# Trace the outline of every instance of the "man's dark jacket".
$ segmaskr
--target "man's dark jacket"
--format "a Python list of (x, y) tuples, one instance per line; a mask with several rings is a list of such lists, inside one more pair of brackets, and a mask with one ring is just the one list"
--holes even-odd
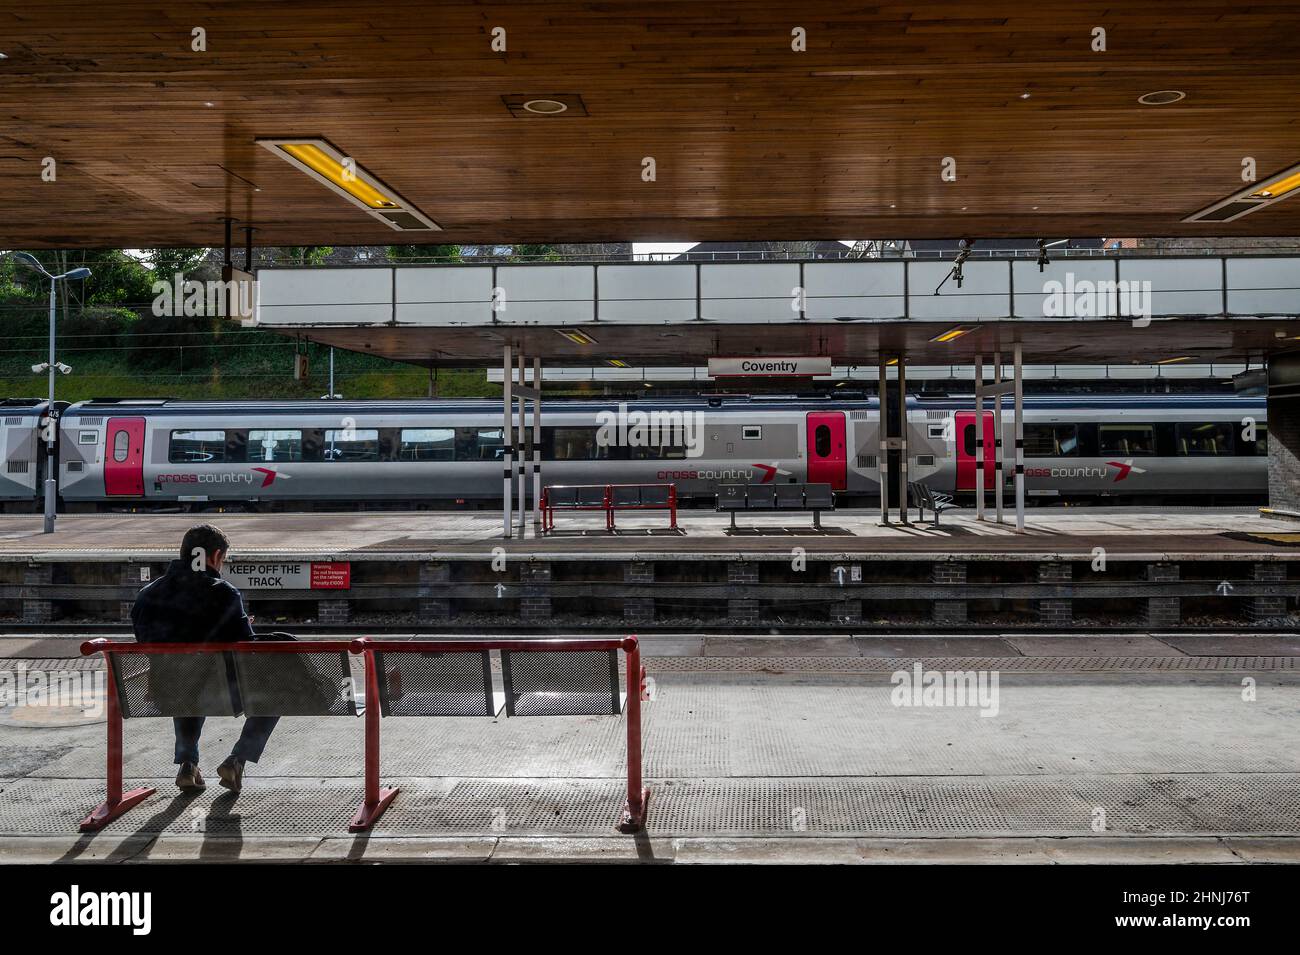
[(213, 570), (194, 571), (187, 562), (178, 559), (171, 562), (165, 575), (146, 586), (138, 594), (131, 615), (137, 641), (145, 643), (164, 642), (182, 643), (235, 642), (253, 639), (253, 629), (246, 613), (240, 591)]

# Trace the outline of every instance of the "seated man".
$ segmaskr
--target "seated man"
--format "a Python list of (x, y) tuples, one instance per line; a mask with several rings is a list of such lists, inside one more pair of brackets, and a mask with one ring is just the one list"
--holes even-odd
[[(214, 526), (205, 524), (193, 527), (184, 534), (179, 559), (171, 561), (166, 574), (146, 586), (138, 594), (131, 615), (137, 641), (144, 643), (221, 643), (254, 640), (251, 618), (245, 613), (242, 596), (235, 587), (219, 575), (230, 544), (226, 536)], [(237, 793), (241, 789), (245, 761), (258, 761), (279, 717), (248, 717), (230, 756), (217, 768), (221, 785)], [(175, 782), (182, 791), (198, 791), (206, 787), (198, 766), (198, 745), (205, 717), (174, 717), (175, 741), (175, 762), (180, 766)]]

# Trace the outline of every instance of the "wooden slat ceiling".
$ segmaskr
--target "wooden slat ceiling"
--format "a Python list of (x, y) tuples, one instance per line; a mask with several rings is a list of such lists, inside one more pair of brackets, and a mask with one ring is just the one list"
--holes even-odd
[[(1242, 187), (1242, 161), (1253, 157), (1262, 178), (1300, 161), (1300, 4), (1273, 0), (893, 2), (507, 2), (184, 0), (46, 1), (0, 8), (0, 247), (213, 245), (219, 242), (223, 215), (257, 227), (259, 245), (1044, 236), (1300, 235), (1300, 197), (1225, 225), (1181, 224), (1182, 217)], [(443, 233), (395, 233), (265, 151), (255, 137), (320, 135), (336, 144), (445, 228)], [(557, 94), (580, 96), (587, 115), (519, 119), (503, 98)], [(1160, 108), (1138, 105), (1138, 96), (1163, 88), (1186, 91), (1184, 101)], [(790, 50), (793, 27), (807, 30), (807, 53)], [(507, 53), (491, 51), (491, 30), (506, 28)], [(194, 27), (207, 30), (207, 52), (190, 51)], [(943, 157), (956, 159), (958, 181), (941, 181)], [(58, 160), (57, 182), (43, 182), (41, 160)], [(642, 158), (656, 159), (657, 181), (642, 181)], [(1090, 49), (1095, 27), (1106, 29), (1106, 52)]]

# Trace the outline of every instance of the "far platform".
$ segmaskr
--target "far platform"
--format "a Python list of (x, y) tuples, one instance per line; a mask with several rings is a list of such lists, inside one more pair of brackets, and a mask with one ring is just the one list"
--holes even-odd
[(530, 513), (526, 537), (503, 539), (501, 512), (366, 512), (59, 515), (55, 534), (43, 535), (41, 516), (11, 515), (0, 518), (0, 562), (23, 560), (158, 560), (172, 556), (186, 528), (206, 520), (220, 525), (232, 541), (232, 554), (244, 559), (482, 559), (486, 548), (503, 547), (508, 554), (541, 559), (625, 560), (674, 558), (684, 560), (730, 558), (787, 559), (792, 545), (823, 558), (850, 557), (857, 560), (926, 559), (1091, 559), (1095, 548), (1132, 560), (1300, 560), (1300, 522), (1262, 515), (1255, 508), (1083, 508), (1030, 510), (1024, 533), (1017, 533), (1009, 509), (1006, 523), (976, 520), (973, 509), (948, 511), (938, 526), (929, 521), (881, 526), (875, 509), (827, 511), (817, 531), (806, 514), (758, 514), (746, 516), (739, 530), (729, 530), (729, 516), (706, 510), (681, 510), (677, 530), (670, 530), (665, 514), (619, 515), (617, 531), (606, 532), (603, 513), (559, 514), (557, 528), (540, 539), (534, 535)]

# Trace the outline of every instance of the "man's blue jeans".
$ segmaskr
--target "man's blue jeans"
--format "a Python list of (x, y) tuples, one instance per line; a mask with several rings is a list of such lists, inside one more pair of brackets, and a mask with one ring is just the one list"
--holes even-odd
[[(240, 736), (230, 754), (240, 760), (257, 763), (280, 717), (266, 717), (250, 717), (245, 720)], [(175, 741), (175, 764), (189, 763), (198, 764), (199, 760), (198, 745), (206, 717), (174, 717)]]

